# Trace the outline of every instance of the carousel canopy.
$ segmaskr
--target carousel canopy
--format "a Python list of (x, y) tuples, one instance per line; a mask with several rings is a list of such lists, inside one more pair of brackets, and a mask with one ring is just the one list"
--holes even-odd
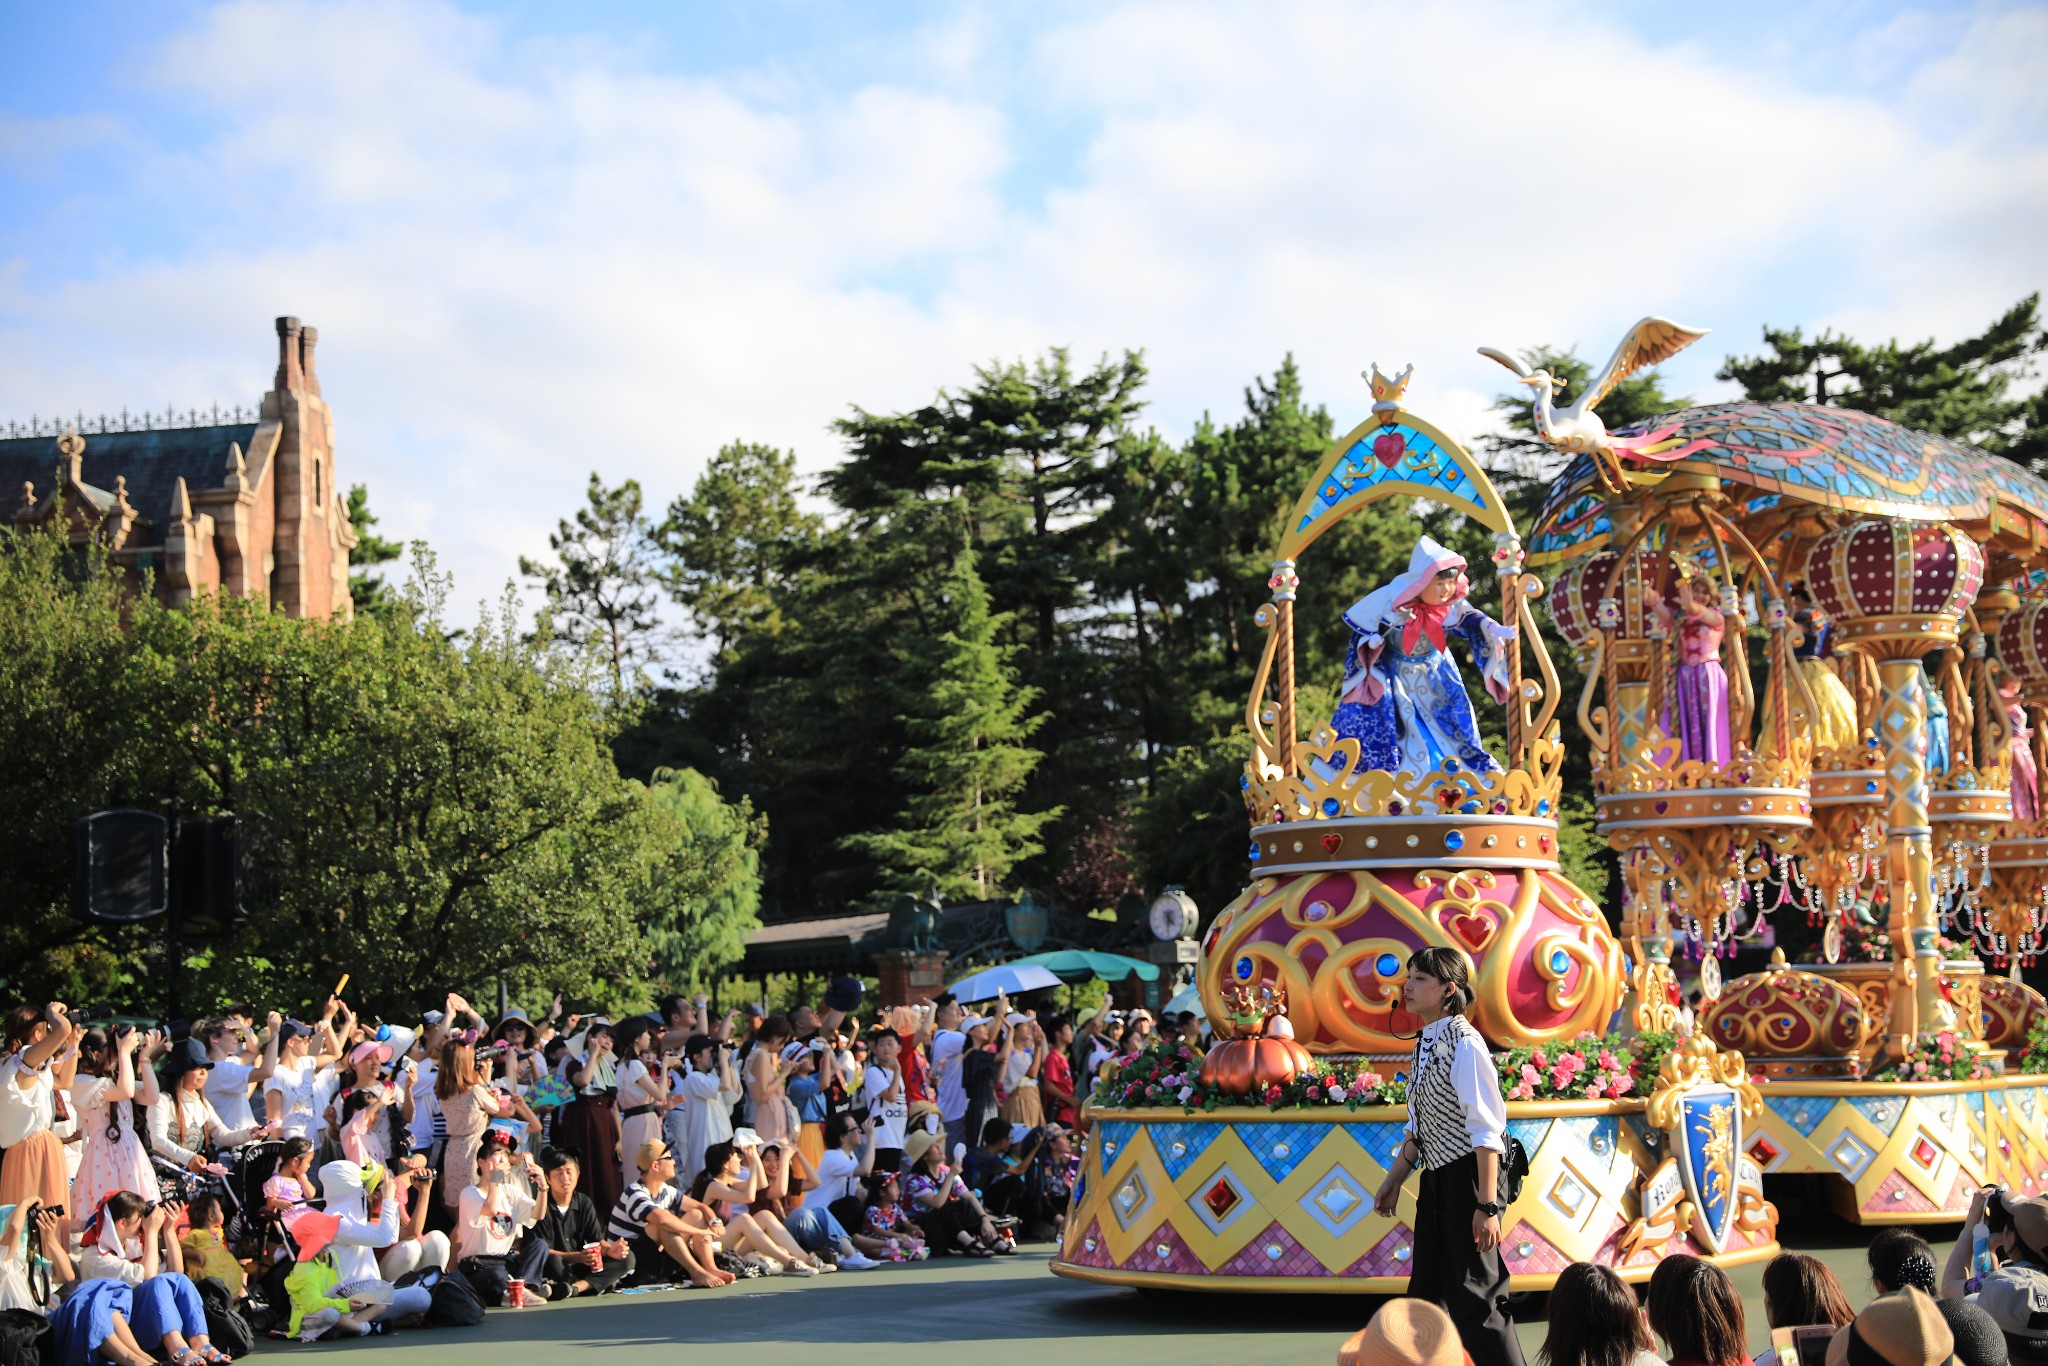
[[(1616, 433), (1629, 436), (1669, 428), (1668, 453), (1656, 464), (1633, 467), (1655, 479), (1669, 471), (1716, 474), (1733, 502), (1736, 519), (1770, 515), (1796, 504), (1916, 521), (1953, 521), (1983, 534), (2014, 533), (2034, 546), (2048, 546), (2048, 484), (2011, 461), (1948, 438), (1916, 431), (1868, 414), (1830, 406), (1741, 402), (1682, 409)], [(1583, 454), (1566, 467), (1526, 541), (1532, 564), (1553, 563), (1604, 548), (1611, 530), (1591, 457)]]

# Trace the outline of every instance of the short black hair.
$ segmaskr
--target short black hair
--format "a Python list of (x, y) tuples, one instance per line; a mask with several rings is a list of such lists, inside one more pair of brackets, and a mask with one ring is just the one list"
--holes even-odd
[(1011, 1131), (1010, 1123), (1000, 1118), (993, 1118), (983, 1125), (981, 1136), (982, 1146), (987, 1147), (1008, 1139)]
[(579, 1149), (569, 1146), (558, 1147), (549, 1146), (542, 1149), (540, 1164), (544, 1173), (551, 1173), (566, 1167), (575, 1166), (580, 1170), (582, 1163), (581, 1153)]
[(1930, 1244), (1907, 1228), (1893, 1227), (1881, 1230), (1873, 1239), (1867, 1251), (1869, 1272), (1874, 1282), (1881, 1283), (1887, 1294), (1911, 1285), (1938, 1299), (1936, 1265)]
[(658, 1005), (661, 1018), (665, 1022), (680, 1015), (692, 1004), (689, 997), (679, 993), (674, 993), (661, 998)]
[(201, 1191), (192, 1195), (187, 1205), (187, 1212), (190, 1225), (196, 1228), (210, 1226), (214, 1215), (221, 1209), (221, 1201), (218, 1195), (210, 1191)]

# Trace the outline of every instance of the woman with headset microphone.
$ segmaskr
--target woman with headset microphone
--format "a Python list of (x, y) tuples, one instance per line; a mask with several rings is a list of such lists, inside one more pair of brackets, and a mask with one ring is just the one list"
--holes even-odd
[(1501, 1261), (1501, 1174), (1507, 1116), (1494, 1065), (1484, 1041), (1465, 1013), (1474, 999), (1464, 958), (1454, 948), (1423, 948), (1411, 956), (1403, 989), (1403, 1006), (1422, 1022), (1409, 1075), (1408, 1122), (1403, 1141), (1374, 1200), (1377, 1213), (1393, 1217), (1405, 1176), (1420, 1167), (1408, 1295), (1440, 1304), (1450, 1315), (1475, 1366), (1523, 1366), (1523, 1359), (1507, 1309), (1509, 1277)]

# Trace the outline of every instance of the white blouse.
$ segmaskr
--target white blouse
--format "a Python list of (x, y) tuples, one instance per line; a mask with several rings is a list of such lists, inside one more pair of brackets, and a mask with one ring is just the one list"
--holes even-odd
[[(54, 1122), (54, 1087), (50, 1068), (32, 1069), (27, 1067), (20, 1053), (13, 1053), (0, 1062), (0, 1148), (12, 1147), (26, 1140), (31, 1134), (50, 1129)], [(16, 1083), (24, 1077), (31, 1079), (31, 1084), (25, 1090)]]
[(1408, 1092), (1409, 1119), (1403, 1137), (1418, 1139), (1425, 1166), (1433, 1171), (1481, 1148), (1505, 1152), (1506, 1109), (1497, 1074), (1483, 1040), (1465, 1015), (1447, 1015), (1426, 1026), (1418, 1036)]

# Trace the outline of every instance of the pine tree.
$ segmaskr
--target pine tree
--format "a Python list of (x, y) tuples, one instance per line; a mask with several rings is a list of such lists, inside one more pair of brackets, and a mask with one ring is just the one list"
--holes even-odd
[(351, 568), (349, 586), (355, 612), (359, 615), (381, 616), (391, 610), (395, 598), (380, 575), (357, 571), (357, 566), (366, 569), (397, 560), (404, 550), (400, 543), (376, 535), (373, 529), (380, 521), (368, 506), (366, 485), (358, 484), (350, 487), (345, 514), (358, 539), (349, 556)]
[(884, 830), (848, 837), (844, 845), (874, 858), (888, 880), (886, 890), (935, 882), (943, 896), (986, 899), (998, 893), (1014, 866), (1042, 851), (1038, 832), (1061, 811), (1020, 812), (1015, 802), (1042, 756), (1025, 743), (1043, 720), (1027, 713), (1037, 694), (1018, 685), (1010, 662), (1016, 648), (998, 643), (1008, 622), (993, 612), (972, 551), (963, 548), (933, 586), (917, 595), (926, 633), (905, 641), (898, 681), (909, 745), (894, 768), (909, 795), (899, 816)]
[(558, 561), (557, 565), (520, 557), (520, 573), (541, 583), (554, 614), (554, 628), (561, 638), (579, 647), (595, 645), (606, 659), (614, 694), (624, 693), (630, 673), (636, 682), (644, 665), (654, 659), (662, 632), (647, 520), (642, 511), (643, 494), (637, 481), (629, 479), (615, 489), (607, 489), (598, 473), (591, 473), (585, 506), (560, 523), (548, 542)]
[(774, 630), (778, 622), (777, 591), (785, 581), (789, 566), (817, 543), (821, 519), (799, 506), (794, 453), (755, 443), (735, 442), (723, 445), (701, 473), (689, 494), (672, 500), (663, 522), (652, 532), (653, 543), (666, 557), (659, 572), (673, 599), (690, 614), (697, 633), (713, 642), (718, 657), (725, 657), (745, 630)]

